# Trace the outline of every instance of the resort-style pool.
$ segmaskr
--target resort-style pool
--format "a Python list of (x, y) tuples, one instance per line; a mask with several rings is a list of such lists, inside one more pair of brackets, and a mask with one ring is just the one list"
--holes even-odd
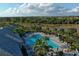
[[(33, 46), (36, 42), (37, 40), (43, 37), (41, 34), (37, 33), (38, 34), (34, 34), (33, 36), (25, 38), (25, 44), (28, 50), (28, 52), (30, 52), (32, 55), (33, 52)], [(49, 40), (47, 40), (48, 45), (52, 47), (53, 48), (59, 48), (59, 44), (58, 46), (53, 40), (49, 38)], [(30, 50), (30, 51), (29, 51), (29, 50)], [(31, 52), (32, 52), (32, 53), (31, 53)]]

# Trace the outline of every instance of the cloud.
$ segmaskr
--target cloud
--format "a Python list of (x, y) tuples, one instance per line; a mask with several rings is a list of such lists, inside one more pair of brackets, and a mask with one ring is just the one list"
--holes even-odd
[(47, 3), (25, 3), (21, 5), (18, 6), (20, 7), (9, 8), (3, 11), (3, 13), (2, 11), (0, 15), (9, 16), (45, 16), (49, 15), (49, 14), (54, 12), (58, 12), (59, 9), (58, 8), (53, 6), (55, 4)]
[(70, 13), (75, 13), (79, 12), (79, 6), (68, 10), (67, 12)]
[(45, 4), (47, 3), (41, 4), (35, 4), (31, 3), (31, 5), (29, 2), (28, 4), (24, 4), (19, 7), (20, 12), (23, 13), (27, 13), (25, 14), (30, 13), (32, 13), (37, 15), (41, 14), (42, 15), (47, 15), (46, 10), (47, 10), (51, 9), (52, 11), (52, 8), (53, 4)]
[(2, 10), (4, 11), (0, 13), (0, 16), (5, 16), (3, 17), (7, 16), (11, 17), (9, 16), (55, 16), (55, 15), (59, 16), (62, 15), (60, 16), (67, 15), (75, 15), (73, 14), (79, 12), (79, 7), (72, 8), (68, 9), (63, 6), (60, 6), (58, 3), (58, 5), (51, 3), (25, 3), (23, 4), (22, 4), (17, 7), (9, 8), (5, 10)]

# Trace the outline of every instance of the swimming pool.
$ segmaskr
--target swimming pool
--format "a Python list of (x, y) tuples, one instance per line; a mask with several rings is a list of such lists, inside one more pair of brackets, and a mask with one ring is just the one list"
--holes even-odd
[[(33, 52), (33, 46), (37, 41), (37, 40), (42, 38), (45, 37), (38, 33), (36, 34), (33, 35), (33, 36), (26, 38), (25, 39), (25, 44), (28, 50), (28, 54), (31, 55)], [(48, 39), (50, 40), (46, 40), (49, 46), (51, 46), (53, 48), (59, 48), (59, 44), (58, 46), (54, 41), (53, 42), (51, 38)]]

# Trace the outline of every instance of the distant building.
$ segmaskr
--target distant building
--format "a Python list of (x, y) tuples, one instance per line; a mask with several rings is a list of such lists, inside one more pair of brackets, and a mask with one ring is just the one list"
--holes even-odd
[(21, 56), (22, 54), (20, 48), (20, 43), (19, 45), (20, 39), (20, 37), (16, 34), (12, 32), (13, 27), (5, 27), (7, 28), (2, 28), (4, 29), (0, 30), (0, 56), (11, 56), (9, 55), (14, 56)]

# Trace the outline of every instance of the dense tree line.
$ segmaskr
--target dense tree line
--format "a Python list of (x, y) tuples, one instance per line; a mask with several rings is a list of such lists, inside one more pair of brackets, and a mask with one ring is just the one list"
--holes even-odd
[(9, 22), (21, 22), (34, 23), (39, 23), (52, 24), (79, 24), (79, 17), (74, 17), (76, 16), (72, 17), (68, 17), (64, 16), (66, 17), (2, 17), (0, 18), (0, 22), (8, 21)]

